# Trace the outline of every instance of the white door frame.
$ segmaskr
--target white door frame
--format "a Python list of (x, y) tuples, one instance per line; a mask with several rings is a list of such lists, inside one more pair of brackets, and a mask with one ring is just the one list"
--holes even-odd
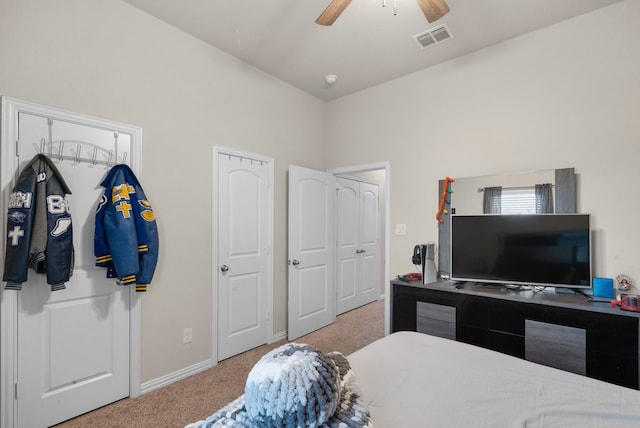
[(390, 264), (390, 221), (391, 179), (390, 161), (373, 163), (328, 169), (327, 171), (335, 175), (347, 174), (385, 169), (385, 193), (384, 206), (385, 212), (384, 231), (385, 241), (383, 262), (384, 266), (385, 296), (385, 335), (390, 334), (391, 295), (390, 292), (390, 272), (389, 268)]
[[(6, 97), (2, 97), (2, 129), (0, 153), (1, 165), (1, 174), (0, 181), (4, 187), (0, 200), (0, 213), (6, 213), (9, 188), (15, 176), (15, 152), (18, 136), (15, 135), (18, 113), (22, 112), (47, 117), (53, 117), (76, 123), (78, 116), (82, 116), (82, 124), (103, 128), (108, 123), (108, 128), (131, 135), (131, 157), (129, 164), (138, 177), (141, 177), (141, 154), (142, 132), (140, 128), (116, 122), (95, 118)], [(16, 291), (1, 289), (0, 294), (0, 413), (0, 428), (17, 428), (17, 400), (15, 400), (15, 386), (17, 382), (18, 318), (18, 297)], [(140, 359), (141, 315), (139, 299), (134, 287), (130, 287), (130, 306), (129, 310), (130, 322), (129, 340), (130, 344), (129, 367), (129, 396), (132, 398), (140, 395), (141, 382)], [(0, 228), (1, 233), (6, 237), (6, 219), (2, 217)], [(2, 249), (2, 261), (0, 271), (4, 270), (4, 249)]]
[(211, 247), (212, 253), (211, 315), (211, 345), (212, 367), (218, 364), (218, 346), (217, 342), (218, 328), (218, 284), (217, 280), (218, 272), (218, 241), (217, 232), (219, 203), (218, 198), (218, 170), (216, 166), (216, 162), (219, 155), (224, 154), (264, 162), (268, 165), (269, 188), (268, 203), (268, 221), (269, 259), (268, 263), (269, 269), (266, 276), (268, 282), (267, 291), (268, 318), (266, 343), (271, 343), (273, 336), (273, 252), (274, 186), (274, 162), (273, 158), (242, 151), (224, 146), (214, 145), (212, 160), (212, 221), (211, 225), (212, 233)]

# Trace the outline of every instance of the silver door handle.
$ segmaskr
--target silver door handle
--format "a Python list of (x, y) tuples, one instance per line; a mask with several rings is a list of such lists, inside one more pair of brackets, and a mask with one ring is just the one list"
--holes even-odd
[(297, 266), (301, 263), (296, 259), (295, 258), (292, 262), (292, 264), (295, 266)]
[(230, 268), (226, 265), (222, 265), (220, 268), (220, 271), (223, 272), (223, 273), (228, 271), (229, 269)]

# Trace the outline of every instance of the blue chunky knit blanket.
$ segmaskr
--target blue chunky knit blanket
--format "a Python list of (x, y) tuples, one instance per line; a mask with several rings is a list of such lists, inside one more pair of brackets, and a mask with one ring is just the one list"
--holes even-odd
[(355, 377), (347, 359), (340, 353), (336, 352), (325, 354), (313, 346), (294, 343), (289, 343), (271, 351), (261, 358), (248, 375), (244, 394), (209, 417), (205, 420), (189, 424), (184, 428), (205, 428), (224, 427), (247, 428), (373, 428), (368, 410), (356, 385)]

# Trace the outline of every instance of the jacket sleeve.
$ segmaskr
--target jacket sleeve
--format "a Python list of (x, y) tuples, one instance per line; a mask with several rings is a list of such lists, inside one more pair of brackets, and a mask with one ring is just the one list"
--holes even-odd
[(94, 253), (96, 260), (96, 266), (107, 267), (112, 264), (112, 260), (107, 243), (104, 227), (104, 214), (106, 210), (107, 202), (107, 198), (104, 192), (96, 210), (95, 218), (94, 239)]
[(143, 229), (145, 238), (144, 251), (140, 251), (139, 258), (139, 270), (136, 281), (136, 291), (143, 292), (147, 290), (148, 283), (150, 284), (154, 274), (158, 258), (159, 246), (158, 234), (155, 215), (141, 187), (137, 187), (135, 202), (136, 209), (135, 211), (136, 221), (139, 225), (138, 229)]
[(46, 185), (47, 203), (47, 224), (48, 238), (45, 253), (47, 281), (51, 286), (52, 291), (64, 289), (65, 287), (64, 283), (69, 281), (73, 268), (73, 241), (72, 220), (67, 197), (58, 177), (54, 175), (48, 180)]
[(134, 190), (119, 173), (111, 186), (105, 190), (106, 201), (103, 208), (104, 212), (99, 212), (102, 216), (102, 224), (104, 236), (108, 250), (108, 255), (97, 255), (97, 262), (108, 263), (110, 258), (118, 277), (123, 285), (136, 283), (136, 275), (139, 270), (138, 251), (138, 234), (136, 230), (136, 226), (132, 196)]
[(22, 171), (10, 196), (8, 212), (5, 261), (5, 267), (3, 280), (7, 282), (6, 289), (20, 290), (22, 283), (27, 281), (27, 273), (29, 262), (29, 251), (34, 214), (35, 194), (35, 174), (30, 165)]

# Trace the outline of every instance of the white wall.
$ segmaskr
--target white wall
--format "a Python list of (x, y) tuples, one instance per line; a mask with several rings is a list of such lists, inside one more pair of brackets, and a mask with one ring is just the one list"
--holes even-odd
[[(391, 276), (414, 270), (409, 258), (414, 244), (437, 239), (438, 180), (448, 176), (453, 178), (532, 170), (574, 167), (578, 177), (578, 211), (593, 214), (596, 276), (612, 277), (624, 272), (640, 283), (640, 223), (637, 219), (640, 200), (640, 1), (628, 0), (520, 37), (329, 103), (327, 164), (333, 166), (389, 160), (391, 164)], [(396, 223), (407, 223), (407, 236), (393, 236)]]
[[(118, 0), (2, 0), (0, 8), (0, 95), (140, 126), (143, 130), (143, 170), (141, 181), (157, 215), (161, 244), (161, 254), (156, 274), (148, 292), (142, 296), (142, 381), (146, 382), (209, 359), (211, 347), (211, 200), (212, 148), (215, 143), (275, 158), (274, 333), (286, 331), (286, 171), (289, 163), (320, 169), (324, 168), (323, 132), (325, 103)], [(182, 329), (193, 327), (193, 342), (182, 346)]]

